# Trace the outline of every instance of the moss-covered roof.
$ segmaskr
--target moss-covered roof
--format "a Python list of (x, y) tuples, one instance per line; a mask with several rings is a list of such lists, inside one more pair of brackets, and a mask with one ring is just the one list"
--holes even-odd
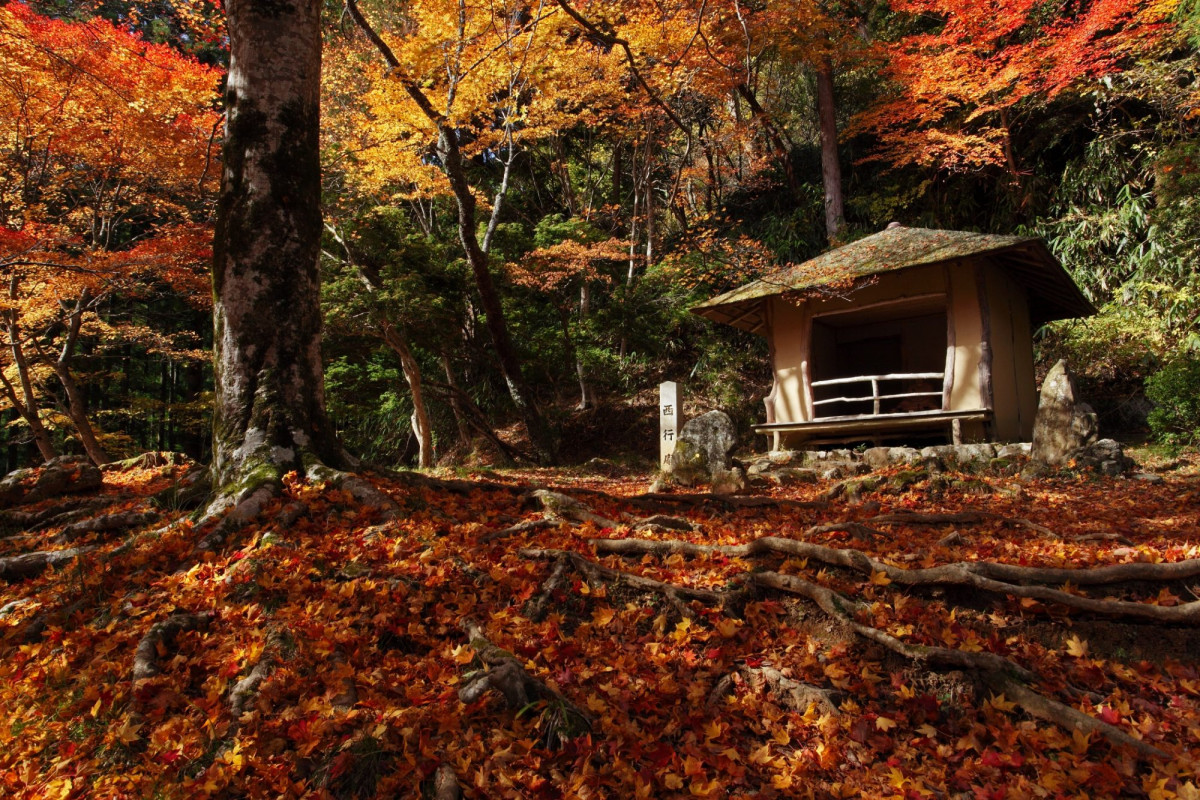
[(860, 278), (915, 267), (990, 255), (1009, 269), (1011, 276), (1029, 290), (1036, 323), (1094, 313), (1094, 309), (1039, 238), (893, 226), (885, 230), (823, 254), (803, 263), (780, 268), (752, 282), (693, 307), (692, 312), (721, 322), (761, 332), (761, 323), (754, 311), (762, 298), (826, 286), (851, 285)]

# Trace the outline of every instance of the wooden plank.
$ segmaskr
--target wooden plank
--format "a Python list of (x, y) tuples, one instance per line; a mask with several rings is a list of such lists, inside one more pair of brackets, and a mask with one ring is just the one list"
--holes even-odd
[(813, 427), (820, 427), (845, 423), (858, 423), (877, 424), (883, 426), (894, 423), (917, 422), (949, 422), (955, 419), (975, 421), (989, 418), (992, 413), (990, 409), (967, 409), (969, 410), (946, 411), (932, 410), (902, 413), (892, 413), (876, 415), (852, 415), (823, 418), (819, 420), (802, 422), (784, 422), (758, 425), (753, 427), (757, 432), (777, 431), (803, 431)]
[(938, 380), (943, 378), (944, 373), (929, 373), (898, 373), (879, 375), (868, 375), (824, 380), (811, 382), (813, 387), (819, 387), (869, 381), (894, 380), (902, 380), (906, 379), (917, 380)]
[[(876, 398), (880, 400), (910, 398), (915, 397), (941, 397), (942, 391), (934, 391), (932, 392), (916, 392), (880, 395)], [(819, 405), (837, 402), (857, 402), (870, 401), (876, 399), (874, 396), (860, 396), (858, 397), (849, 397), (833, 398), (815, 401), (814, 405)]]
[(761, 434), (788, 432), (814, 435), (829, 433), (877, 433), (922, 428), (930, 428), (962, 421), (987, 421), (991, 416), (991, 410), (973, 410), (957, 412), (941, 412), (931, 415), (921, 413), (843, 418), (833, 418), (801, 423), (783, 423), (755, 426), (754, 430)]

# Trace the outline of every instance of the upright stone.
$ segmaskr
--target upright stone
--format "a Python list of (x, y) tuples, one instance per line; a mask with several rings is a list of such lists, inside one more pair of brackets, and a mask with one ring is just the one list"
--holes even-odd
[(727, 494), (734, 493), (745, 488), (745, 477), (740, 468), (731, 468), (730, 454), (736, 445), (735, 429), (732, 420), (722, 411), (711, 411), (687, 422), (677, 435), (675, 450), (664, 466), (659, 483), (671, 483), (689, 486), (705, 483), (710, 484), (714, 493)]
[(1042, 385), (1034, 429), (1031, 454), (1031, 460), (1054, 466), (1066, 465), (1078, 450), (1088, 446), (1096, 440), (1097, 426), (1096, 414), (1089, 405), (1077, 401), (1077, 389), (1073, 378), (1067, 369), (1064, 361), (1060, 360), (1051, 368)]
[(677, 384), (671, 380), (660, 384), (659, 390), (660, 400), (659, 410), (660, 414), (660, 469), (666, 469), (670, 458), (676, 448), (676, 439), (678, 432), (679, 409), (678, 400)]

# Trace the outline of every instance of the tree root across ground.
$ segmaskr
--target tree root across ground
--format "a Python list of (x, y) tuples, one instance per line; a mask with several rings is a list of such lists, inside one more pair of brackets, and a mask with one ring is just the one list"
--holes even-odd
[(148, 498), (180, 481), (187, 467), (137, 465), (106, 473), (102, 489), (7, 509), (0, 564), (47, 563), (8, 570), (0, 587), (0, 794), (16, 797), (394, 797), (885, 797), (1098, 796), (1195, 797), (1200, 747), (1200, 674), (1194, 665), (1200, 492), (1195, 484), (1129, 485), (1124, 481), (994, 479), (992, 496), (924, 495), (922, 484), (845, 503), (820, 484), (733, 503), (701, 495), (645, 496), (578, 488), (551, 474), (555, 487), (397, 476), (292, 480), (238, 518), (189, 521), (185, 511), (155, 511)]

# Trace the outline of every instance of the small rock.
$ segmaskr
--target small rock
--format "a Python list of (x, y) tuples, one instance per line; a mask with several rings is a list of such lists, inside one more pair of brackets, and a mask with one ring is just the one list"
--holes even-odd
[(731, 495), (745, 491), (747, 484), (746, 478), (741, 468), (736, 467), (729, 470), (724, 470), (714, 473), (711, 478), (711, 490), (714, 495)]
[(782, 486), (806, 484), (816, 484), (820, 478), (815, 470), (802, 468), (783, 468), (764, 473), (766, 477), (778, 485)]
[(1072, 455), (1075, 467), (1079, 469), (1087, 469), (1109, 477), (1117, 477), (1127, 473), (1136, 467), (1134, 460), (1125, 455), (1122, 446), (1113, 439), (1102, 439), (1077, 450)]
[(959, 468), (969, 470), (981, 469), (987, 466), (990, 461), (996, 457), (996, 449), (991, 443), (973, 443), (954, 446), (954, 460)]
[(795, 456), (795, 452), (788, 450), (772, 450), (767, 454), (767, 458), (770, 464), (775, 465), (785, 465), (790, 463)]
[(997, 450), (996, 457), (1011, 460), (1029, 458), (1032, 448), (1032, 443), (1010, 443), (1002, 446)]
[(1130, 478), (1153, 485), (1162, 485), (1165, 481), (1161, 475), (1150, 473), (1134, 473)]

